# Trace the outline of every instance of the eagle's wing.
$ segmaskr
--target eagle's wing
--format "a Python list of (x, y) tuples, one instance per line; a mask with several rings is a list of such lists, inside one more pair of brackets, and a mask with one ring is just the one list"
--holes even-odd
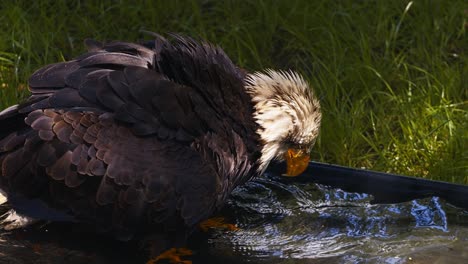
[[(14, 131), (4, 127), (0, 129), (1, 188), (17, 195), (18, 207), (36, 199), (52, 208), (81, 220), (97, 222), (100, 227), (114, 230), (123, 238), (130, 237), (137, 226), (153, 223), (175, 224), (179, 222), (191, 225), (206, 217), (213, 211), (228, 185), (230, 175), (246, 173), (252, 167), (247, 159), (247, 147), (239, 135), (219, 114), (202, 93), (190, 86), (172, 80), (157, 70), (158, 50), (129, 43), (115, 43), (102, 46), (98, 43), (94, 43), (90, 52), (74, 60), (47, 66), (36, 72), (30, 79), (31, 96), (25, 103), (2, 112), (0, 116), (0, 123), (15, 123)], [(21, 125), (16, 124), (23, 117), (26, 121)], [(39, 217), (48, 219), (46, 214)]]

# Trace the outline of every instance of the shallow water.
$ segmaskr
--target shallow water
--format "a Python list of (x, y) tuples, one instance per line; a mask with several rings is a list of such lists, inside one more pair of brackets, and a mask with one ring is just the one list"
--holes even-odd
[[(268, 176), (248, 183), (234, 192), (227, 205), (220, 214), (241, 229), (236, 231), (225, 231), (217, 230), (201, 237), (191, 238), (191, 248), (195, 250), (194, 263), (302, 263), (468, 263), (468, 212), (454, 207), (435, 197), (393, 205), (371, 205), (369, 195), (350, 193), (314, 184), (297, 183), (266, 175)], [(0, 263), (137, 263), (146, 260), (137, 246), (114, 241), (78, 230), (69, 225), (49, 225), (37, 226), (32, 229), (0, 233)]]

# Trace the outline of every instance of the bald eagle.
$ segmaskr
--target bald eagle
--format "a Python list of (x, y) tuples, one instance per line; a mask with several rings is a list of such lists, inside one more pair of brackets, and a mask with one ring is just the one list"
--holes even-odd
[(310, 152), (319, 132), (321, 117), (319, 101), (303, 77), (292, 71), (280, 71), (268, 70), (249, 74), (235, 65), (220, 48), (205, 42), (173, 34), (169, 39), (158, 37), (153, 41), (139, 44), (123, 42), (100, 43), (92, 40), (86, 41), (88, 52), (72, 60), (48, 65), (35, 72), (29, 79), (31, 96), (22, 103), (10, 107), (0, 112), (0, 188), (18, 214), (35, 219), (89, 223), (101, 231), (111, 233), (118, 239), (127, 240), (142, 234), (153, 233), (164, 237), (184, 235), (223, 206), (226, 199), (235, 187), (263, 173), (272, 159), (287, 160), (286, 175), (296, 176), (306, 169)]

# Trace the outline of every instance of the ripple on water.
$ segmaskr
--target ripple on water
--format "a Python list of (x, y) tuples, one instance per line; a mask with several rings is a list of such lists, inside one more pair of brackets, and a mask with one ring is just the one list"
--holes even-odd
[[(210, 240), (211, 254), (217, 254), (231, 248), (231, 254), (247, 257), (249, 260), (282, 262), (281, 259), (295, 259), (295, 263), (318, 263), (326, 259), (331, 263), (358, 263), (364, 260), (379, 263), (405, 263), (411, 259), (420, 258), (432, 262), (442, 258), (452, 259), (467, 258), (464, 250), (468, 248), (468, 213), (445, 203), (436, 197), (413, 201), (399, 204), (375, 205), (370, 204), (372, 197), (366, 194), (350, 193), (313, 184), (291, 183), (286, 184), (276, 179), (264, 178), (249, 183), (235, 191), (223, 213), (232, 215), (241, 230), (231, 233), (222, 235)], [(427, 254), (435, 251), (445, 253), (441, 255)], [(217, 251), (220, 247), (226, 250)]]
[[(192, 243), (197, 254), (194, 263), (279, 263), (283, 264), (296, 263), (303, 264), (335, 263), (468, 263), (468, 212), (454, 207), (435, 197), (398, 204), (388, 205), (371, 205), (372, 197), (366, 194), (352, 193), (319, 185), (293, 182), (282, 182), (281, 178), (264, 177), (256, 180), (236, 189), (220, 215), (241, 228), (237, 231), (226, 231), (218, 230), (208, 234), (208, 238), (195, 236)], [(69, 226), (59, 227), (47, 224), (47, 227), (13, 233), (0, 232), (0, 263), (38, 263), (138, 263), (135, 259), (144, 259), (139, 251), (129, 248), (128, 244), (118, 243), (79, 232), (70, 232)]]

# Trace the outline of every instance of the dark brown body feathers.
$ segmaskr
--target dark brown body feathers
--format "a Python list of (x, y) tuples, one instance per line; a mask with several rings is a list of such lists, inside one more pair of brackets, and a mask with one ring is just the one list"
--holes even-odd
[(29, 201), (38, 200), (52, 210), (45, 214), (23, 211), (41, 219), (70, 220), (96, 224), (99, 229), (114, 232), (120, 239), (129, 239), (136, 233), (149, 231), (164, 233), (179, 222), (189, 229), (218, 209), (235, 186), (255, 176), (260, 152), (251, 100), (244, 90), (244, 75), (219, 48), (175, 35), (171, 42), (161, 38), (147, 45), (119, 42), (104, 45), (93, 41), (87, 41), (90, 51), (71, 61), (48, 65), (34, 73), (28, 81), (32, 94), (28, 101), (0, 113), (0, 188), (9, 194), (12, 205), (20, 208)]

